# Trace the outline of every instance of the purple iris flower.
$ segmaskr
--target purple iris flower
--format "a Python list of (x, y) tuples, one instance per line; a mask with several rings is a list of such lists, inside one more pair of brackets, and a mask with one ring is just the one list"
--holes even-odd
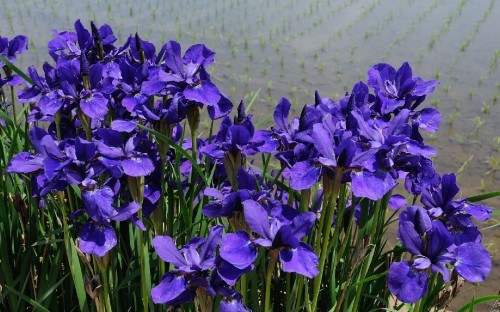
[(404, 107), (413, 110), (423, 99), (427, 95), (432, 93), (439, 81), (433, 80), (425, 81), (417, 76), (413, 76), (411, 66), (406, 62), (396, 71), (390, 64), (381, 63), (374, 66), (368, 72), (368, 85), (375, 89), (376, 95), (380, 98), (381, 102), (380, 112), (384, 115)]
[(212, 119), (218, 119), (228, 115), (232, 108), (232, 104), (227, 98), (210, 80), (210, 76), (206, 70), (214, 61), (214, 53), (205, 46), (201, 44), (191, 46), (181, 58), (181, 48), (178, 42), (173, 41), (169, 41), (162, 47), (156, 60), (161, 60), (162, 69), (151, 75), (150, 80), (143, 85), (143, 91), (149, 95), (169, 95), (173, 96), (178, 93), (182, 94), (185, 100), (201, 105), (207, 105), (209, 114)]
[(154, 287), (151, 291), (153, 302), (171, 305), (182, 304), (192, 301), (196, 296), (196, 288), (203, 288), (207, 290), (207, 294), (212, 296), (216, 294), (211, 287), (206, 288), (210, 285), (206, 272), (215, 268), (216, 262), (215, 250), (222, 238), (223, 226), (215, 226), (211, 228), (208, 238), (193, 237), (182, 249), (178, 250), (172, 238), (168, 236), (156, 236), (152, 241), (156, 252), (161, 259), (175, 266), (175, 270), (164, 275), (160, 284)]
[[(452, 234), (457, 231), (452, 225), (450, 233), (450, 223), (443, 215), (436, 214), (436, 210), (427, 209), (415, 206), (410, 206), (401, 214), (398, 235), (403, 245), (413, 256), (413, 261), (394, 262), (390, 267), (388, 280), (390, 291), (397, 296), (399, 300), (410, 303), (418, 301), (427, 291), (427, 275), (425, 271), (427, 269), (434, 273), (441, 273), (444, 281), (449, 281), (450, 271), (446, 265), (453, 265), (458, 274), (468, 281), (475, 282), (484, 281), (491, 268), (491, 259), (486, 249), (477, 241), (458, 242), (455, 234)], [(445, 174), (443, 192), (435, 193), (432, 198), (427, 197), (424, 201), (432, 201), (434, 204), (448, 202), (448, 206), (453, 206), (452, 199), (458, 190), (454, 182), (454, 176)], [(488, 213), (482, 209), (482, 213)]]
[(491, 217), (492, 211), (489, 207), (482, 205), (476, 205), (469, 203), (464, 199), (459, 199), (455, 200), (454, 197), (458, 194), (459, 189), (456, 183), (456, 176), (453, 174), (445, 174), (441, 179), (441, 187), (438, 185), (430, 185), (422, 191), (421, 201), (425, 208), (428, 209), (430, 215), (436, 218), (441, 218), (452, 231), (456, 246), (463, 243), (470, 242), (480, 243), (482, 238), (481, 234), (478, 229), (476, 224), (472, 222), (471, 217), (479, 221), (486, 221)]
[(103, 161), (109, 160), (111, 165), (118, 166), (126, 176), (137, 177), (146, 176), (152, 173), (155, 168), (153, 161), (149, 156), (146, 150), (144, 150), (145, 145), (142, 142), (147, 139), (142, 135), (131, 135), (125, 143), (121, 133), (115, 130), (105, 128), (101, 128), (95, 131), (98, 140), (96, 143), (100, 154), (105, 160)]
[[(8, 41), (8, 38), (0, 36), (0, 54), (10, 62), (12, 63), (16, 61), (16, 56), (22, 53), (28, 49), (28, 38), (25, 36), (19, 35)], [(0, 67), (4, 67), (6, 65), (0, 60)]]
[(311, 212), (303, 212), (301, 213), (294, 209), (286, 206), (280, 206), (274, 207), (269, 213), (264, 207), (254, 200), (248, 200), (243, 202), (245, 218), (249, 226), (253, 231), (261, 236), (260, 238), (251, 239), (250, 235), (244, 231), (239, 231), (227, 234), (222, 241), (220, 253), (222, 258), (238, 268), (242, 268), (252, 264), (257, 256), (257, 252), (256, 245), (279, 251), (280, 261), (283, 266), (283, 271), (288, 272), (295, 272), (310, 278), (315, 276), (320, 272), (317, 268), (318, 258), (309, 245), (301, 241), (301, 238), (307, 235), (311, 229), (316, 218), (315, 214)]

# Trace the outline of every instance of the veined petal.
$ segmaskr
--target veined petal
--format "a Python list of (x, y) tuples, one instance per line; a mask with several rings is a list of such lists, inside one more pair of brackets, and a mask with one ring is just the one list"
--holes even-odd
[(125, 174), (132, 177), (137, 177), (146, 176), (150, 174), (154, 171), (154, 165), (150, 158), (146, 156), (134, 156), (125, 159), (121, 161), (121, 164)]
[(208, 81), (201, 81), (198, 85), (194, 86), (187, 86), (183, 93), (186, 99), (201, 103), (210, 106), (218, 105), (217, 104), (221, 98), (221, 94), (217, 87), (212, 83)]
[(388, 286), (390, 291), (401, 301), (407, 303), (414, 303), (424, 296), (427, 291), (428, 286), (427, 284), (428, 278), (426, 272), (419, 272), (412, 269), (407, 260), (402, 262), (395, 262), (391, 264), (388, 276)]
[(487, 250), (479, 243), (464, 243), (466, 244), (459, 245), (456, 250), (456, 259), (455, 268), (458, 274), (466, 280), (470, 282), (481, 282), (485, 280), (491, 269), (492, 264), (490, 256)]
[(176, 305), (186, 303), (193, 301), (196, 295), (195, 290), (189, 287), (188, 278), (187, 276), (177, 276), (170, 272), (163, 276), (162, 280), (159, 285), (156, 286), (151, 289), (151, 294), (153, 302), (157, 304), (161, 304)]
[(101, 119), (107, 114), (108, 110), (108, 101), (101, 93), (95, 92), (97, 93), (91, 93), (80, 100), (80, 107), (85, 115), (91, 118)]
[(116, 234), (114, 230), (111, 226), (107, 226), (95, 225), (92, 223), (86, 223), (81, 228), (79, 237), (80, 239), (79, 243), (79, 247), (81, 251), (87, 254), (93, 254), (102, 257), (116, 245), (117, 241)]
[(315, 166), (310, 160), (306, 160), (308, 161), (296, 162), (290, 170), (290, 187), (295, 190), (302, 190), (311, 188), (318, 180), (320, 176), (320, 168)]
[(227, 261), (237, 268), (243, 269), (253, 264), (258, 255), (257, 250), (250, 240), (249, 234), (245, 231), (238, 231), (234, 233), (229, 233), (225, 235), (222, 241), (220, 249), (220, 255), (223, 259)]
[(280, 250), (280, 260), (283, 265), (283, 272), (292, 272), (300, 274), (312, 279), (314, 277), (320, 272), (317, 268), (318, 260), (318, 256), (314, 253), (312, 249), (308, 244), (301, 242), (297, 248), (292, 249), (284, 248)]
[(265, 238), (270, 240), (274, 239), (271, 236), (270, 230), (269, 215), (267, 211), (257, 202), (253, 200), (247, 200), (242, 203), (244, 208), (244, 213), (246, 221), (249, 226), (254, 232), (259, 234)]
[(384, 195), (396, 186), (396, 181), (386, 172), (381, 171), (377, 171), (373, 173), (366, 171), (362, 171), (358, 172), (354, 172), (351, 174), (352, 182), (352, 190), (356, 197), (366, 197), (373, 200), (377, 200), (381, 199)]

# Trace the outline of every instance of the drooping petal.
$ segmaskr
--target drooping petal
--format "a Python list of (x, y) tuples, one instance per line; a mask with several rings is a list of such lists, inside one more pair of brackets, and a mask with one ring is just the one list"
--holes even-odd
[(94, 190), (88, 191), (82, 191), (82, 199), (84, 207), (89, 215), (93, 220), (97, 222), (101, 222), (113, 216), (113, 199), (114, 193), (111, 188), (107, 186), (103, 186)]
[(401, 195), (397, 194), (393, 195), (392, 195), (389, 200), (389, 204), (388, 204), (390, 209), (397, 210), (407, 205), (407, 202), (405, 197)]
[(150, 174), (154, 171), (154, 165), (150, 158), (146, 156), (136, 156), (130, 157), (122, 160), (121, 164), (125, 174), (132, 177), (137, 177), (146, 176)]
[(290, 170), (290, 187), (295, 190), (303, 190), (311, 188), (318, 180), (320, 176), (321, 168), (314, 165), (311, 160), (305, 160), (307, 161), (296, 162)]
[(476, 205), (469, 203), (466, 202), (464, 205), (464, 209), (473, 217), (477, 220), (481, 221), (485, 221), (491, 218), (492, 213), (492, 209), (490, 207), (482, 205)]
[(177, 305), (190, 302), (194, 300), (196, 293), (194, 289), (189, 287), (188, 280), (188, 276), (177, 276), (171, 272), (169, 272), (163, 276), (162, 280), (159, 285), (156, 286), (151, 289), (151, 294), (153, 302), (157, 304)]
[(198, 85), (194, 86), (187, 86), (183, 93), (186, 99), (201, 103), (205, 105), (212, 106), (217, 105), (217, 104), (221, 98), (221, 94), (217, 87), (212, 83), (208, 81), (201, 81)]
[(353, 192), (356, 197), (366, 197), (373, 200), (377, 200), (381, 199), (384, 195), (396, 186), (396, 181), (386, 172), (381, 171), (377, 171), (373, 173), (366, 171), (361, 171), (359, 172), (354, 172), (351, 174), (352, 182), (352, 188)]
[(95, 92), (97, 93), (90, 93), (88, 94), (80, 100), (80, 107), (84, 114), (91, 118), (101, 119), (107, 114), (108, 110), (108, 101), (101, 93)]
[(280, 260), (283, 265), (283, 271), (288, 272), (292, 272), (300, 274), (305, 276), (309, 278), (312, 278), (317, 275), (319, 271), (317, 267), (318, 261), (318, 257), (309, 245), (305, 243), (301, 242), (297, 248), (292, 249), (284, 248), (280, 250)]
[(222, 241), (220, 249), (220, 255), (223, 259), (227, 261), (237, 268), (242, 269), (252, 265), (258, 255), (257, 250), (250, 240), (250, 235), (245, 231), (238, 231), (234, 233), (229, 233), (225, 235)]
[(43, 163), (44, 157), (36, 156), (29, 152), (22, 152), (15, 155), (11, 160), (7, 168), (7, 172), (12, 173), (30, 173), (39, 170), (43, 168)]
[(82, 226), (80, 231), (79, 238), (79, 247), (81, 251), (87, 254), (93, 254), (102, 257), (114, 247), (117, 243), (117, 238), (114, 229), (110, 226), (95, 225), (92, 223), (87, 223)]
[(479, 243), (464, 243), (466, 244), (459, 245), (456, 250), (456, 259), (455, 268), (458, 274), (466, 280), (470, 282), (481, 282), (485, 280), (491, 269), (492, 264), (490, 256), (487, 250)]
[(388, 276), (388, 286), (390, 291), (401, 301), (407, 303), (414, 303), (424, 296), (427, 291), (428, 286), (427, 284), (428, 278), (426, 273), (413, 270), (407, 260), (402, 262), (395, 262), (391, 264)]
[(220, 278), (225, 281), (228, 285), (233, 286), (235, 285), (240, 276), (252, 270), (253, 266), (249, 266), (245, 268), (241, 269), (238, 268), (233, 265), (227, 261), (223, 260), (222, 259), (220, 264), (217, 268), (217, 272)]

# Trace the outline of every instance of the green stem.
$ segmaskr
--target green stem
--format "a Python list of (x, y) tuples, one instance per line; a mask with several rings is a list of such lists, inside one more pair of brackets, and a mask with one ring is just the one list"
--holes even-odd
[[(321, 216), (321, 218), (326, 217), (323, 221), (323, 229), (319, 228), (319, 231), (323, 230), (322, 235), (321, 251), (319, 263), (319, 274), (315, 277), (314, 282), (312, 306), (312, 311), (316, 311), (317, 303), (318, 301), (321, 283), (326, 261), (331, 229), (330, 223), (333, 218), (335, 210), (335, 203), (338, 196), (343, 172), (342, 168), (336, 168), (331, 194), (329, 194), (327, 202), (328, 205), (323, 207), (324, 210)], [(337, 240), (337, 237), (340, 232), (340, 228), (342, 220), (342, 213), (339, 209), (343, 207), (338, 207), (338, 211), (335, 226), (335, 230), (333, 240)], [(335, 270), (335, 268), (331, 268), (331, 270)], [(320, 218), (320, 225), (322, 223)]]
[(108, 312), (112, 312), (111, 303), (110, 304), (109, 270), (108, 266), (110, 260), (108, 254), (103, 257), (95, 257), (95, 261), (98, 265), (103, 288), (100, 294), (100, 302), (102, 310)]
[(15, 104), (15, 98), (14, 87), (12, 86), (10, 88), (11, 94), (12, 108), (14, 121), (17, 125), (17, 114)]
[(271, 288), (271, 284), (273, 272), (278, 258), (279, 250), (275, 249), (270, 251), (270, 258), (268, 264), (266, 275), (265, 299), (264, 312), (269, 312), (270, 310)]

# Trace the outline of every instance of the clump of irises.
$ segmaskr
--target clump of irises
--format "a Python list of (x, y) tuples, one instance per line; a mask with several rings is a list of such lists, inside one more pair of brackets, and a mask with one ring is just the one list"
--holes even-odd
[[(300, 116), (290, 117), (291, 102), (283, 97), (274, 108), (274, 125), (267, 129), (256, 129), (243, 100), (233, 113), (233, 103), (212, 81), (208, 68), (214, 63), (215, 53), (201, 43), (191, 46), (183, 53), (179, 43), (170, 40), (158, 49), (136, 33), (119, 46), (110, 26), (90, 24), (90, 31), (78, 20), (73, 31), (57, 32), (48, 45), (50, 60), (40, 69), (30, 66), (26, 79), (11, 74), (10, 67), (0, 61), (7, 74), (0, 84), (25, 85), (17, 94), (18, 101), (28, 106), (26, 122), (30, 124), (29, 137), (33, 148), (12, 156), (6, 171), (22, 175), (42, 209), (63, 208), (74, 232), (64, 240), (74, 240), (78, 253), (94, 257), (86, 265), (99, 267), (104, 287), (96, 303), (103, 311), (112, 309), (111, 290), (118, 285), (109, 285), (110, 255), (121, 254), (127, 239), (136, 239), (141, 270), (142, 308), (147, 311), (149, 302), (200, 311), (242, 311), (353, 310), (388, 307), (402, 308), (411, 304), (419, 312), (438, 305), (440, 293), (452, 275), (473, 283), (485, 281), (492, 264), (475, 221), (489, 220), (492, 209), (455, 196), (460, 193), (454, 174), (438, 174), (432, 163), (436, 150), (425, 143), (422, 131), (435, 133), (442, 119), (438, 109), (420, 106), (439, 83), (415, 76), (407, 62), (397, 69), (381, 62), (368, 70), (366, 82), (359, 81), (342, 99), (322, 98), (317, 91), (312, 102), (303, 106)], [(19, 36), (10, 41), (0, 36), (0, 54), (11, 62), (27, 48), (27, 37)], [(385, 250), (387, 225), (399, 216), (398, 245), (392, 250)], [(211, 125), (209, 134), (198, 129), (206, 108)], [(127, 223), (134, 225), (124, 232)]]

